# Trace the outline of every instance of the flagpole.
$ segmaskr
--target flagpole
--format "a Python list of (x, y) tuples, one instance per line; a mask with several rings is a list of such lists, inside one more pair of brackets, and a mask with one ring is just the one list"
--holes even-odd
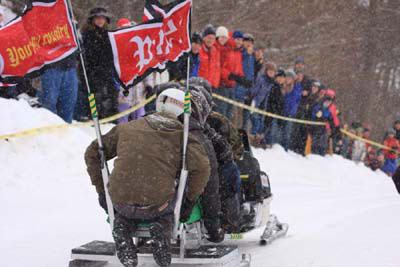
[[(184, 224), (180, 225), (180, 215), (182, 204), (183, 198), (185, 191), (188, 176), (188, 172), (186, 164), (186, 159), (187, 149), (189, 130), (189, 123), (191, 111), (191, 97), (189, 89), (190, 71), (190, 54), (188, 54), (187, 65), (187, 76), (185, 92), (184, 109), (184, 123), (183, 142), (182, 165), (177, 195), (177, 198), (174, 211), (175, 223), (174, 222), (173, 236), (176, 240), (181, 231)], [(181, 258), (183, 254), (181, 250)]]
[(97, 111), (95, 98), (93, 93), (91, 92), (86, 70), (80, 42), (79, 38), (78, 38), (76, 26), (74, 22), (74, 15), (71, 0), (68, 0), (68, 9), (70, 13), (72, 21), (74, 33), (76, 37), (77, 44), (80, 57), (80, 61), (82, 65), (83, 72), (85, 79), (91, 111), (91, 115), (93, 119), (94, 123), (95, 130), (98, 143), (101, 162), (101, 170), (104, 187), (106, 198), (107, 207), (109, 218), (111, 230), (113, 230), (114, 220), (114, 210), (113, 206), (107, 187), (109, 180), (109, 171), (106, 158), (105, 157), (104, 148), (101, 137), (101, 132), (99, 120)]

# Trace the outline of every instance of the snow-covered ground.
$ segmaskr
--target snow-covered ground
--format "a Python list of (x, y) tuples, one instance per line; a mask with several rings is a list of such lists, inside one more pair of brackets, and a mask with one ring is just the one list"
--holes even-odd
[[(399, 267), (400, 255), (397, 247), (400, 242), (400, 200), (390, 179), (381, 172), (373, 172), (362, 166), (335, 156), (323, 158), (318, 156), (303, 157), (283, 151), (279, 146), (267, 151), (255, 150), (263, 169), (270, 175), (274, 197), (271, 210), (283, 221), (290, 224), (288, 235), (267, 247), (258, 247), (257, 243), (260, 233), (240, 242), (241, 250), (252, 254), (252, 266), (285, 267), (377, 267)], [(109, 228), (105, 221), (105, 215), (97, 203), (97, 196), (86, 173), (83, 157), (84, 150), (94, 137), (93, 128), (73, 128), (36, 136), (24, 137), (7, 141), (0, 139), (0, 249), (1, 253), (0, 266), (26, 267), (67, 266), (71, 248), (93, 240), (111, 240)], [(62, 123), (61, 119), (44, 109), (32, 110), (26, 103), (0, 99), (0, 135), (39, 126)]]

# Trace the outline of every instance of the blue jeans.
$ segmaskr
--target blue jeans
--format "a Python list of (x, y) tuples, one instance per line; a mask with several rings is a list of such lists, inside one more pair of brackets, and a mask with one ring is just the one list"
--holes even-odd
[(38, 94), (39, 99), (43, 106), (54, 113), (58, 115), (65, 121), (68, 123), (72, 122), (75, 105), (77, 100), (78, 82), (77, 73), (75, 68), (70, 68), (65, 70), (53, 69), (48, 69), (43, 73), (41, 77), (42, 85), (42, 90)]
[(259, 114), (255, 113), (253, 113), (250, 118), (251, 120), (252, 125), (251, 132), (252, 135), (261, 134), (262, 134), (264, 128), (263, 123), (263, 116)]
[[(232, 105), (222, 100), (217, 99), (215, 98), (214, 100), (216, 105), (215, 109), (220, 113), (230, 119), (232, 118)], [(229, 99), (234, 100), (234, 88), (222, 87), (220, 87), (216, 93), (220, 95)]]

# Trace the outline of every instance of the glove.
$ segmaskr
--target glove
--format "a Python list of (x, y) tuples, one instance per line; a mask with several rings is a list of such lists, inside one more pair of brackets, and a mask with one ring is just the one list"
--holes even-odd
[(248, 80), (244, 79), (243, 84), (246, 88), (251, 88), (253, 86), (253, 82), (250, 80)]
[(194, 207), (196, 203), (197, 202), (193, 202), (186, 198), (184, 198), (182, 202), (182, 204), (180, 214), (180, 221), (183, 222), (187, 222), (190, 218)]
[(230, 80), (236, 81), (238, 83), (243, 85), (245, 82), (246, 81), (244, 77), (242, 76), (231, 73), (228, 78)]
[(123, 94), (126, 98), (129, 94), (129, 90), (128, 89), (124, 89), (123, 92)]
[(102, 192), (98, 194), (98, 201), (100, 206), (104, 209), (107, 214), (108, 214), (108, 211), (106, 197), (105, 192)]

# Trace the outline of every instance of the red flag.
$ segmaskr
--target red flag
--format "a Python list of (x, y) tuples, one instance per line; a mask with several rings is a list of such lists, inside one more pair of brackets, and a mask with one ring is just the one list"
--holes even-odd
[(1, 78), (12, 77), (21, 77), (33, 72), (39, 70), (46, 65), (57, 62), (67, 57), (77, 50), (77, 43), (72, 24), (73, 23), (67, 7), (67, 0), (55, 0), (51, 1), (34, 1), (31, 8), (24, 12), (22, 16), (15, 19), (0, 29), (0, 72)]
[(190, 51), (191, 47), (189, 26), (190, 28), (190, 18), (191, 0), (186, 0), (171, 8), (169, 12), (165, 14), (161, 22), (156, 22), (143, 24), (109, 33), (114, 56), (114, 63), (116, 71), (120, 80), (125, 87), (133, 86), (154, 70), (160, 70), (165, 69), (165, 64), (169, 61), (175, 61), (185, 52)]

